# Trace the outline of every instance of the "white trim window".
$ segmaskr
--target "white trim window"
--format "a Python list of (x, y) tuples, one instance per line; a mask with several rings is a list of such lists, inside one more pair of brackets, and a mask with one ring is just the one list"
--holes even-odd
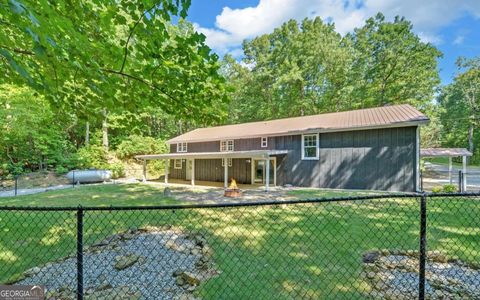
[(220, 152), (225, 152), (234, 151), (234, 140), (224, 140), (220, 141)]
[(268, 138), (266, 137), (261, 137), (261, 147), (263, 148), (267, 148), (268, 146)]
[(187, 143), (185, 142), (180, 142), (182, 143), (177, 143), (177, 152), (187, 152)]
[(302, 135), (302, 160), (318, 160), (319, 158), (319, 135), (318, 133), (316, 134), (306, 134)]
[[(227, 158), (228, 160), (228, 167), (232, 167), (232, 158)], [(225, 158), (222, 158), (222, 167), (226, 166), (225, 165)]]
[(183, 160), (181, 159), (174, 159), (174, 169), (182, 169), (183, 167)]

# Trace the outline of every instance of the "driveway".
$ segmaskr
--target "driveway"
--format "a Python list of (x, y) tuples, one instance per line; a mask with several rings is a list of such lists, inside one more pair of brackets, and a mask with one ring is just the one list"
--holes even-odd
[[(425, 170), (423, 173), (423, 185), (425, 190), (429, 191), (435, 186), (439, 186), (450, 183), (448, 169), (448, 165), (442, 164), (437, 164), (429, 162), (425, 162)], [(480, 167), (476, 166), (467, 166), (467, 173), (466, 177), (467, 181), (467, 191), (480, 191)], [(459, 170), (462, 170), (462, 166), (454, 165), (452, 167), (452, 184), (458, 185)]]

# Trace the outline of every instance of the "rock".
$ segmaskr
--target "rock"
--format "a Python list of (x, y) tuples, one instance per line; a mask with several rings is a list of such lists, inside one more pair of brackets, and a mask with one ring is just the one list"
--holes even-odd
[(205, 245), (202, 249), (202, 253), (204, 256), (205, 257), (210, 258), (213, 254), (213, 249), (207, 245)]
[(24, 272), (24, 276), (26, 277), (30, 277), (33, 276), (41, 271), (41, 268), (37, 267), (34, 267)]
[(165, 187), (164, 192), (163, 192), (165, 197), (170, 197), (172, 196), (172, 192), (170, 188), (169, 187)]
[(174, 271), (172, 275), (173, 277), (177, 277), (181, 275), (184, 271), (180, 269), (178, 269)]
[(363, 256), (362, 261), (365, 263), (373, 263), (379, 258), (380, 254), (378, 251), (372, 251), (370, 252), (364, 253)]
[(196, 255), (197, 256), (201, 254), (201, 250), (197, 248), (193, 248), (190, 253), (193, 255)]
[(109, 289), (113, 288), (111, 287), (113, 286), (108, 283), (105, 283), (101, 284), (93, 290), (96, 291), (101, 291)]
[(185, 285), (186, 282), (185, 281), (183, 277), (181, 276), (177, 276), (176, 280), (176, 284), (179, 286), (181, 286)]
[(195, 285), (195, 286), (200, 284), (200, 280), (195, 274), (188, 272), (182, 272), (177, 278), (177, 282), (179, 278), (182, 278), (184, 282), (188, 283), (190, 285)]
[(124, 256), (119, 256), (115, 257), (115, 266), (114, 264), (115, 269), (120, 270), (126, 269), (134, 264), (139, 260), (140, 256), (133, 254), (129, 254)]

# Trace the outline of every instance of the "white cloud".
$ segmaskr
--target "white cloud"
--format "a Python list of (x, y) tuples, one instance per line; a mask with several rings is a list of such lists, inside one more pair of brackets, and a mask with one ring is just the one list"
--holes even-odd
[(389, 20), (397, 15), (404, 16), (414, 24), (414, 29), (424, 41), (437, 44), (442, 42), (442, 38), (437, 31), (467, 13), (480, 18), (480, 0), (432, 0), (428, 1), (410, 0), (260, 0), (257, 6), (238, 9), (233, 9), (229, 7), (224, 7), (221, 13), (216, 16), (215, 28), (204, 28), (196, 24), (197, 30), (205, 34), (209, 45), (221, 55), (233, 50), (236, 55), (242, 41), (271, 31), (289, 19), (301, 20), (306, 17), (320, 16), (324, 20), (334, 21), (338, 33), (344, 34), (363, 24), (366, 19), (381, 11)]
[(460, 35), (456, 36), (456, 37), (453, 42), (454, 45), (458, 45), (463, 44), (465, 37), (464, 35)]

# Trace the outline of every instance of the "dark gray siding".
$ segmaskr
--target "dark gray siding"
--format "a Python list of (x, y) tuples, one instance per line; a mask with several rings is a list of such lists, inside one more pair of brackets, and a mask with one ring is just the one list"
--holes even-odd
[[(200, 181), (212, 181), (223, 182), (224, 178), (224, 168), (222, 165), (221, 159), (195, 159), (195, 180)], [(251, 183), (251, 159), (232, 159), (232, 166), (228, 168), (228, 176), (229, 180), (233, 177), (238, 183), (247, 184)], [(186, 160), (183, 164), (182, 169), (174, 169), (172, 160), (170, 167), (170, 178), (179, 179), (186, 179)]]
[(276, 138), (277, 149), (286, 149), (290, 150), (284, 161), (281, 163), (284, 174), (277, 176), (277, 184), (291, 184), (295, 186), (302, 186), (345, 189), (360, 189), (406, 191), (414, 191), (416, 174), (416, 127), (397, 128), (320, 134), (320, 147), (319, 160), (301, 160), (301, 135)]
[[(277, 156), (277, 185), (290, 184), (296, 186), (347, 189), (359, 189), (405, 191), (414, 191), (416, 182), (416, 127), (403, 127), (397, 128), (327, 133), (323, 133), (319, 135), (320, 147), (319, 160), (301, 160), (301, 135), (269, 137), (267, 148), (262, 148), (260, 138), (243, 139), (235, 140), (235, 151), (256, 150), (264, 149), (289, 150), (287, 155)], [(196, 180), (204, 180), (223, 181), (223, 169), (220, 159), (214, 160), (200, 160), (196, 160), (195, 176)], [(233, 167), (229, 168), (229, 178), (233, 177), (241, 183), (251, 183), (251, 165), (244, 159), (234, 159)], [(199, 143), (188, 143), (188, 152), (219, 152), (219, 141)], [(185, 178), (185, 161), (182, 170), (173, 170), (173, 160), (170, 169), (172, 178)], [(176, 145), (171, 145), (172, 152), (176, 152)]]

